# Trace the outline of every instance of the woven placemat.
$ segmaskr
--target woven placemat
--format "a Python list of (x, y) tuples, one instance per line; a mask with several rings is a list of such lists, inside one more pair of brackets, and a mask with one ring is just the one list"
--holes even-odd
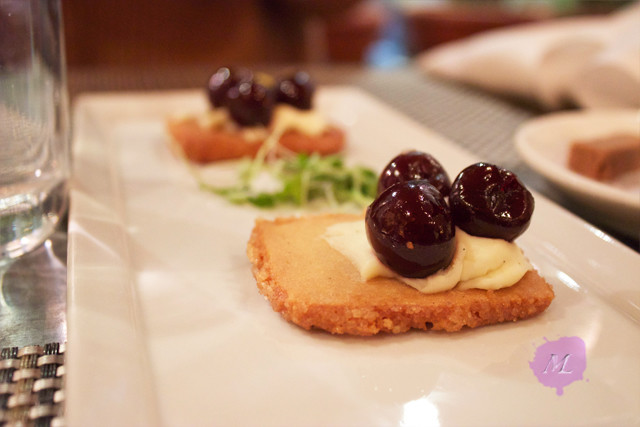
[(0, 426), (64, 426), (64, 360), (65, 344), (49, 343), (43, 346), (36, 345), (21, 347), (7, 347), (2, 349), (0, 355)]

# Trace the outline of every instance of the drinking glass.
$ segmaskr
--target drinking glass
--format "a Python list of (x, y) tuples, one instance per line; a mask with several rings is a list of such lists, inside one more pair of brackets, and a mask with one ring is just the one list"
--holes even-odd
[(0, 0), (0, 266), (38, 246), (51, 235), (65, 213), (67, 205), (67, 183), (70, 172), (69, 112), (66, 82), (66, 69), (60, 0)]

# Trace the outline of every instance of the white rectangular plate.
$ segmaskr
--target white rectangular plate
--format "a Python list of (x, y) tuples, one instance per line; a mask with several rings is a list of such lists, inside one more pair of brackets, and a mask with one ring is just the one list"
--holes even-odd
[[(232, 205), (199, 189), (184, 164), (170, 152), (164, 122), (173, 113), (206, 109), (205, 95), (197, 92), (165, 93), (88, 95), (80, 99), (75, 108), (75, 165), (69, 231), (69, 279), (66, 413), (69, 425), (446, 425), (627, 425), (640, 423), (640, 256), (537, 194), (533, 223), (518, 242), (540, 273), (554, 286), (556, 297), (547, 311), (534, 319), (448, 334), (421, 331), (368, 338), (334, 336), (321, 332), (308, 332), (283, 320), (258, 293), (244, 250), (256, 217), (293, 213)], [(452, 176), (477, 159), (355, 88), (323, 88), (317, 96), (320, 110), (348, 132), (347, 159), (380, 170), (394, 155), (410, 147), (435, 154)], [(565, 337), (575, 337), (585, 343), (586, 369), (581, 379), (565, 386), (560, 396), (557, 389), (543, 385), (530, 367), (538, 347)], [(549, 356), (551, 374), (564, 375), (563, 359), (568, 353)]]

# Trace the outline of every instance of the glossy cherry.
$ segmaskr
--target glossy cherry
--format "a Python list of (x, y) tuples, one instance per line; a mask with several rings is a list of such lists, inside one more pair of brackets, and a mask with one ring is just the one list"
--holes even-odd
[(441, 193), (425, 179), (397, 183), (383, 191), (367, 209), (365, 221), (367, 236), (376, 255), (381, 262), (400, 275), (415, 278), (425, 277), (449, 265), (455, 252), (455, 231), (449, 209)]
[(276, 102), (289, 104), (299, 109), (308, 110), (312, 108), (312, 101), (315, 90), (315, 86), (309, 74), (303, 71), (297, 71), (278, 80), (276, 84)]
[(272, 115), (274, 104), (274, 100), (273, 93), (266, 87), (254, 81), (243, 81), (237, 85), (230, 87), (226, 93), (226, 105), (233, 120), (241, 126), (254, 126), (259, 125), (268, 126)]
[(440, 163), (432, 155), (419, 151), (410, 151), (400, 154), (391, 160), (387, 166), (383, 169), (378, 181), (378, 195), (387, 188), (394, 184), (401, 182), (422, 179), (426, 179), (440, 191), (445, 196), (449, 195), (451, 183), (448, 175)]
[(455, 179), (450, 193), (449, 202), (454, 223), (463, 230), (470, 234), (481, 237), (498, 238), (511, 241), (520, 235), (528, 228), (534, 208), (534, 200), (532, 195), (519, 180), (513, 172), (491, 164), (483, 163), (477, 163), (465, 168)]
[(221, 67), (211, 76), (208, 82), (208, 91), (210, 104), (215, 108), (226, 106), (228, 89), (239, 84), (240, 82), (252, 80), (253, 76), (251, 71), (245, 68), (241, 68)]

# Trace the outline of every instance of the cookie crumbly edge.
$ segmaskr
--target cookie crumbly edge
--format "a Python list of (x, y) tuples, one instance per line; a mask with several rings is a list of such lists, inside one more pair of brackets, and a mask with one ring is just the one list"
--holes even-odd
[[(311, 301), (295, 301), (290, 299), (286, 289), (279, 285), (271, 267), (271, 260), (263, 237), (261, 223), (285, 223), (297, 220), (299, 218), (279, 218), (273, 221), (258, 219), (248, 242), (247, 253), (259, 291), (271, 304), (274, 311), (278, 312), (287, 320), (307, 330), (314, 328), (325, 330), (333, 334), (343, 334), (368, 336), (380, 333), (401, 333), (413, 329), (455, 332), (467, 328), (472, 328), (505, 322), (523, 320), (534, 316), (546, 310), (555, 296), (552, 287), (534, 270), (529, 271), (519, 282), (508, 288), (497, 290), (486, 290), (474, 289), (462, 291), (455, 289), (435, 294), (422, 294), (417, 291), (416, 303), (360, 306), (318, 304)], [(535, 286), (540, 288), (539, 294), (531, 294), (527, 287)]]

